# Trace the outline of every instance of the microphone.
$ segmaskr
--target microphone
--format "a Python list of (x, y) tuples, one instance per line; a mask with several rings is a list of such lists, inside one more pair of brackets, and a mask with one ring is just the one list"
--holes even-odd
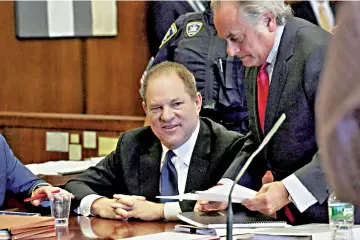
[(286, 118), (286, 115), (283, 113), (277, 121), (270, 131), (265, 137), (258, 148), (257, 148), (255, 152), (253, 152), (239, 172), (234, 181), (230, 190), (228, 200), (227, 222), (227, 226), (226, 237), (227, 240), (232, 240), (232, 233), (233, 219), (232, 198), (231, 196), (234, 188), (237, 183), (243, 175), (252, 161), (255, 157), (266, 145), (277, 131), (282, 124)]

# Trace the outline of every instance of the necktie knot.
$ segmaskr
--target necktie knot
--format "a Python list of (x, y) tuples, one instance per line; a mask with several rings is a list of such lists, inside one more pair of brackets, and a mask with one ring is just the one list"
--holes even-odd
[(164, 162), (171, 161), (172, 158), (176, 155), (172, 150), (168, 150), (168, 153), (167, 151), (165, 159), (166, 161)]
[(268, 73), (266, 69), (266, 68), (269, 64), (267, 62), (263, 64), (260, 67), (258, 74), (258, 84), (262, 86), (262, 87), (266, 87), (269, 83), (267, 82), (269, 82), (269, 78)]

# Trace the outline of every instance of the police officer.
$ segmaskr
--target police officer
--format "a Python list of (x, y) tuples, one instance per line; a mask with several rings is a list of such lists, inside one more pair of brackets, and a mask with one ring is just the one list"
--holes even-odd
[(161, 41), (169, 27), (180, 15), (190, 12), (197, 12), (204, 11), (205, 7), (203, 3), (199, 0), (195, 0), (177, 1), (171, 0), (173, 1), (150, 1), (147, 13), (147, 37), (151, 56), (155, 56), (158, 52)]
[(197, 83), (197, 87), (203, 98), (203, 107), (200, 113), (201, 116), (207, 117), (223, 125), (228, 129), (243, 133), (247, 133), (248, 129), (248, 113), (246, 103), (244, 80), (244, 67), (239, 59), (232, 57), (226, 55), (226, 42), (218, 37), (213, 22), (213, 14), (208, 4), (205, 12), (188, 13), (179, 17), (170, 27), (162, 41), (159, 51), (154, 60), (153, 66), (164, 61), (174, 61), (183, 64), (194, 74)]

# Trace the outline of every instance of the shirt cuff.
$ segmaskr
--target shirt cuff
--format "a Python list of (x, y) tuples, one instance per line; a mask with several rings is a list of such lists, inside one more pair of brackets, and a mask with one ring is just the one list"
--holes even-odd
[(292, 173), (291, 175), (281, 181), (284, 185), (292, 199), (294, 204), (298, 209), (301, 213), (317, 202), (316, 198), (312, 195), (296, 176)]
[(228, 178), (222, 178), (218, 183), (218, 185), (222, 185), (233, 184), (234, 181)]
[(179, 220), (177, 216), (177, 214), (182, 212), (179, 202), (166, 202), (164, 205), (164, 216), (166, 220), (171, 220), (169, 221), (175, 220)]
[(44, 183), (39, 183), (34, 186), (33, 187), (31, 191), (32, 194), (37, 188), (44, 186), (53, 186), (48, 183), (42, 182)]
[(104, 197), (96, 194), (91, 194), (86, 196), (81, 200), (80, 205), (80, 206), (74, 210), (77, 214), (80, 214), (84, 216), (93, 216), (93, 214), (91, 212), (91, 206), (95, 200)]

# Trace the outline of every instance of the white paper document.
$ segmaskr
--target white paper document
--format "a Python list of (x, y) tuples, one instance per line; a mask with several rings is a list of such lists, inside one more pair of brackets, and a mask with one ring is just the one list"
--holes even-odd
[(186, 240), (205, 239), (207, 236), (210, 237), (209, 235), (200, 235), (183, 233), (169, 232), (161, 232), (163, 233), (159, 233), (141, 236), (128, 238), (125, 239), (138, 240)]
[[(213, 201), (226, 202), (228, 201), (228, 197), (231, 187), (231, 183), (227, 184), (226, 184), (214, 187), (205, 191), (197, 191), (194, 193), (188, 193), (180, 195), (172, 196), (157, 196), (157, 198), (171, 199), (186, 200), (202, 200)], [(257, 192), (255, 191), (239, 185), (236, 185), (232, 194), (232, 202), (235, 203), (240, 203), (245, 200), (254, 197)]]
[(29, 164), (25, 165), (33, 174), (38, 175), (54, 175), (71, 174), (83, 172), (87, 169), (92, 166), (95, 166), (98, 162), (102, 160), (103, 159), (91, 159), (93, 160), (75, 161), (70, 161), (66, 160), (58, 161), (51, 161), (43, 163), (37, 164)]
[[(291, 237), (309, 236), (313, 240), (320, 240), (331, 239), (331, 230), (329, 224), (306, 224), (304, 225), (300, 225), (292, 227), (282, 228), (274, 228), (270, 229), (262, 230), (255, 232), (255, 239), (263, 240), (271, 238), (268, 236), (279, 236), (278, 240), (279, 239), (287, 239), (286, 237)], [(354, 225), (352, 230), (353, 232), (354, 240), (360, 240), (360, 225)]]

